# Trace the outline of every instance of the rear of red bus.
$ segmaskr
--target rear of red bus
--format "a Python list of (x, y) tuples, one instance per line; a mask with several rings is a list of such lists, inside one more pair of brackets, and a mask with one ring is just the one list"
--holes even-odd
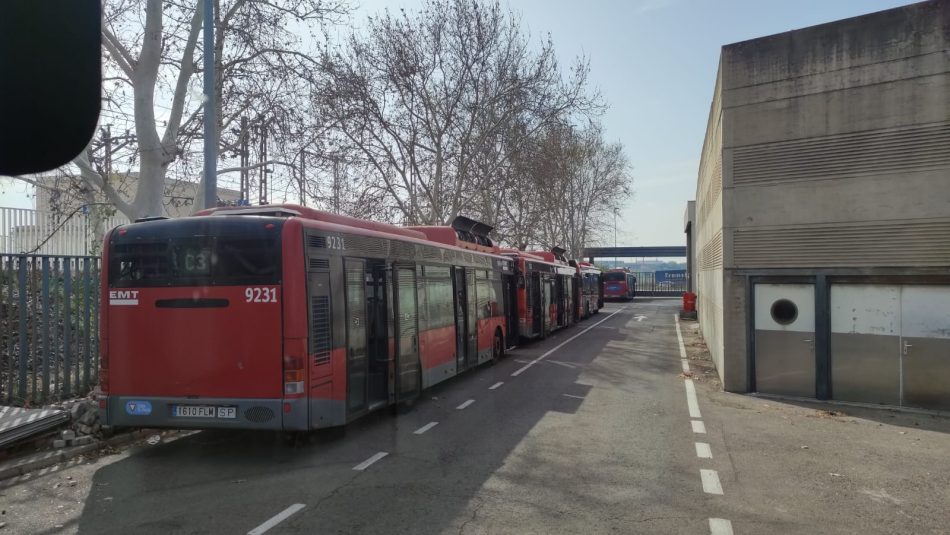
[(273, 217), (206, 216), (144, 222), (118, 227), (107, 236), (102, 273), (100, 405), (106, 409), (106, 422), (118, 426), (190, 428), (305, 429), (307, 424), (304, 369), (305, 353), (286, 346), (307, 346), (286, 341), (283, 332), (284, 277), (282, 233), (286, 220)]
[(604, 291), (604, 299), (626, 300), (631, 298), (633, 289), (629, 287), (628, 282), (629, 278), (627, 273), (623, 271), (618, 271), (611, 270), (604, 273), (602, 278)]

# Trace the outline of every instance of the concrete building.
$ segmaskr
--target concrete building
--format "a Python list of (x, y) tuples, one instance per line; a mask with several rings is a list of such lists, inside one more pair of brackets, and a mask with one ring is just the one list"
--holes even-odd
[(695, 208), (696, 289), (701, 327), (726, 390), (950, 410), (950, 1), (937, 0), (723, 46), (700, 163)]
[[(79, 179), (68, 176), (36, 176), (34, 181), (47, 187), (37, 187), (34, 202), (36, 210), (43, 212), (56, 211), (67, 213), (89, 201), (74, 193), (64, 194), (59, 192), (72, 190)], [(198, 194), (199, 183), (168, 178), (165, 182), (163, 201), (167, 217), (185, 217), (196, 211), (194, 204)], [(115, 175), (114, 183), (121, 197), (127, 202), (131, 202), (137, 187), (138, 173)], [(236, 203), (240, 198), (240, 191), (218, 187), (217, 192), (218, 198), (223, 202)], [(110, 202), (103, 193), (96, 192), (96, 202)]]
[[(109, 229), (130, 222), (125, 215), (115, 210), (83, 208), (90, 201), (77, 193), (77, 178), (60, 175), (38, 175), (29, 178), (36, 184), (34, 200), (35, 209), (0, 208), (0, 254), (34, 253), (52, 255), (85, 255), (98, 254), (104, 232)], [(167, 180), (163, 203), (169, 217), (183, 217), (192, 214), (199, 184), (190, 182)], [(127, 201), (131, 200), (137, 178), (136, 173), (117, 177), (120, 193)], [(218, 188), (218, 199), (230, 203), (236, 203), (240, 197), (240, 192), (224, 188)], [(103, 194), (98, 193), (93, 200), (104, 203), (109, 202)]]

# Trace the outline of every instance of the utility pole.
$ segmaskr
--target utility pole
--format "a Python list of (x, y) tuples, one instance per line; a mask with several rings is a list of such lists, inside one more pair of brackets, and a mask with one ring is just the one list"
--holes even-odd
[(239, 151), (240, 163), (240, 204), (249, 204), (250, 179), (249, 162), (250, 157), (249, 152), (249, 134), (247, 117), (242, 117), (240, 128), (240, 147)]
[(217, 205), (216, 170), (217, 161), (216, 104), (215, 100), (214, 25), (214, 0), (203, 0), (203, 26), (204, 66), (203, 81), (205, 102), (204, 103), (204, 176), (205, 183), (204, 194), (204, 208), (210, 208)]
[(339, 160), (334, 157), (333, 166), (333, 192), (334, 198), (333, 205), (335, 214), (340, 212), (340, 206), (339, 199), (340, 195), (339, 178)]
[(111, 179), (112, 171), (112, 146), (111, 125), (105, 125), (103, 132), (103, 138), (105, 154), (103, 167), (105, 172), (105, 180), (107, 181)]
[(259, 137), (259, 150), (260, 164), (259, 197), (259, 204), (264, 205), (268, 203), (268, 171), (266, 163), (268, 158), (267, 151), (267, 123), (262, 117), (258, 125)]
[(300, 206), (306, 206), (305, 189), (306, 180), (305, 176), (306, 168), (305, 160), (306, 156), (306, 150), (301, 148), (300, 157), (300, 167), (298, 181), (299, 188)]

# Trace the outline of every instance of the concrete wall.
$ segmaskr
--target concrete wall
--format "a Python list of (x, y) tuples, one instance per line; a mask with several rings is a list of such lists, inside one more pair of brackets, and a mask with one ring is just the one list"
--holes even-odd
[(694, 291), (697, 295), (697, 310), (701, 329), (721, 379), (724, 378), (723, 313), (723, 217), (722, 176), (722, 133), (721, 76), (717, 74), (700, 164), (696, 194), (695, 217), (696, 225), (692, 231), (695, 242), (695, 275)]
[[(697, 190), (700, 252), (721, 233), (721, 271), (700, 262), (700, 301), (708, 311), (700, 318), (726, 390), (747, 390), (745, 274), (783, 268), (788, 275), (821, 269), (946, 268), (950, 263), (950, 1), (932, 1), (729, 45), (723, 47), (712, 108), (721, 103), (721, 114), (710, 113)], [(721, 158), (721, 200), (709, 191), (715, 181), (714, 160)]]
[(950, 2), (929, 2), (726, 46), (722, 53), (724, 198), (735, 209), (725, 211), (725, 231), (734, 241), (734, 252), (724, 257), (725, 268), (795, 267), (950, 266), (950, 248), (934, 246), (950, 243), (950, 50)]

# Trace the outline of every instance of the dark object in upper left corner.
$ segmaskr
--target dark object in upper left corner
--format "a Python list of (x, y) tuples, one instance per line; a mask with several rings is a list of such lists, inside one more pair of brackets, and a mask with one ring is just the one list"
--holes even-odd
[(0, 175), (14, 175), (46, 171), (66, 164), (84, 149), (95, 131), (100, 109), (101, 79), (101, 0), (3, 0), (0, 4)]

